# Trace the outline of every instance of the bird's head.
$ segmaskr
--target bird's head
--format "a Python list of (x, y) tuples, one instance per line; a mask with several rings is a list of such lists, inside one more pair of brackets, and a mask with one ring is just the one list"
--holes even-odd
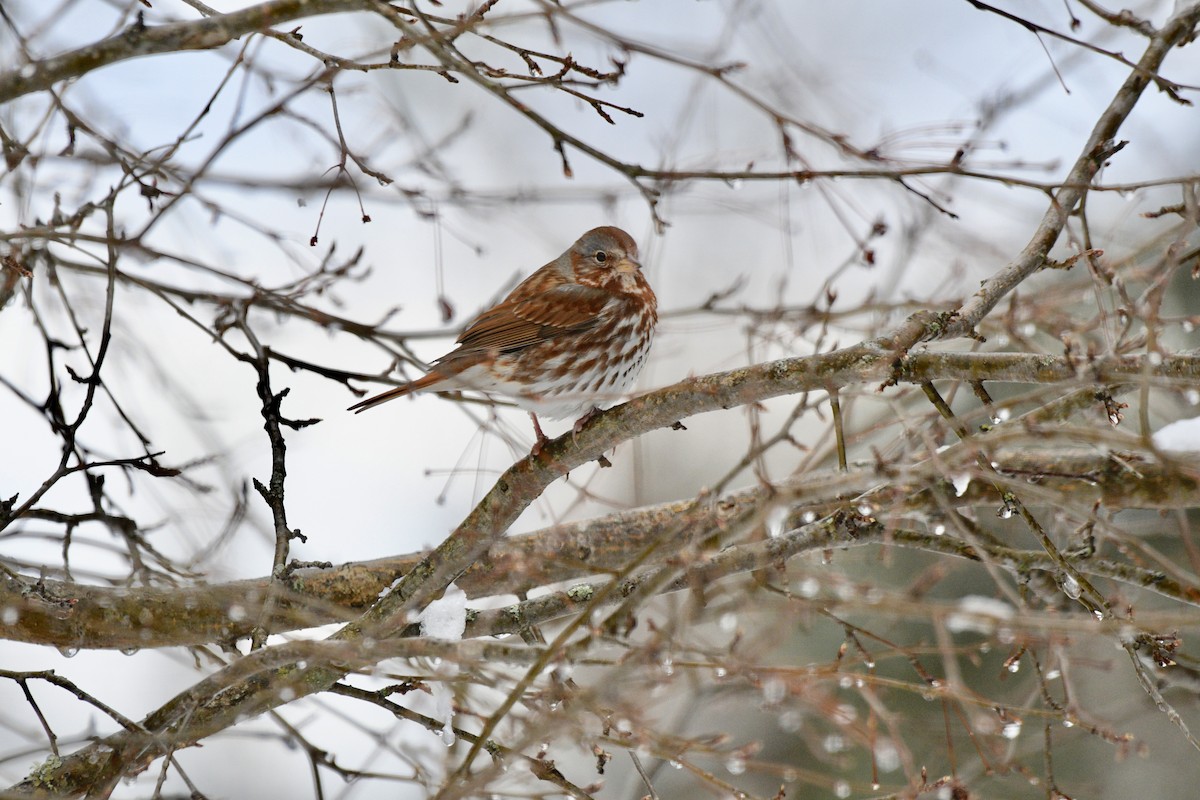
[(644, 281), (639, 261), (637, 244), (629, 234), (617, 227), (605, 226), (590, 230), (578, 239), (568, 252), (575, 280), (581, 284), (623, 293), (639, 292)]

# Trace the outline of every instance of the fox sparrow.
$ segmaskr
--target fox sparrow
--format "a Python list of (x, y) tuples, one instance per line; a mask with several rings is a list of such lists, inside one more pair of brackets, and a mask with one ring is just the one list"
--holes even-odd
[(506, 396), (531, 413), (538, 438), (535, 454), (545, 440), (536, 415), (557, 419), (581, 417), (577, 427), (600, 405), (616, 399), (633, 384), (646, 359), (657, 321), (657, 299), (641, 271), (635, 240), (620, 228), (605, 226), (588, 231), (564, 253), (526, 278), (498, 304), (482, 313), (457, 337), (458, 348), (434, 361), (427, 375), (350, 406), (356, 413), (404, 395), (420, 391), (476, 390)]

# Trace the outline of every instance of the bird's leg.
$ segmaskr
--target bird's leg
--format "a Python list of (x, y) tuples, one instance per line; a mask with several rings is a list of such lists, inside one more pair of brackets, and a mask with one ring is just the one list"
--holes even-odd
[(530, 416), (535, 432), (535, 441), (531, 451), (531, 455), (536, 458), (540, 453), (545, 443), (549, 440), (542, 430), (536, 414), (530, 412)]

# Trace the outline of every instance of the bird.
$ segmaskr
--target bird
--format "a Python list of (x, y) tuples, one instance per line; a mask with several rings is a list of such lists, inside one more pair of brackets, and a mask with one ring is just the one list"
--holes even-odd
[(531, 414), (536, 438), (532, 454), (537, 456), (546, 440), (538, 416), (553, 419), (577, 418), (575, 432), (602, 406), (621, 397), (634, 383), (646, 361), (658, 320), (656, 296), (643, 273), (635, 240), (622, 229), (606, 225), (587, 231), (558, 257), (533, 272), (497, 304), (483, 311), (457, 336), (457, 348), (433, 361), (427, 375), (359, 402), (347, 409), (358, 413), (397, 398), (423, 391), (473, 390), (506, 397)]

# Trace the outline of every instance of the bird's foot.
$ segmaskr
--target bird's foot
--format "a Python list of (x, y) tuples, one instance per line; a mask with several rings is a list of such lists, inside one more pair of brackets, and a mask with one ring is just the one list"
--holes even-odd
[[(574, 423), (572, 431), (572, 440), (574, 444), (577, 440), (577, 436), (591, 419), (602, 412), (598, 407), (593, 407)], [(597, 464), (602, 468), (610, 468), (612, 465), (611, 461), (602, 453), (596, 460)]]
[(600, 413), (600, 408), (593, 407), (576, 421), (573, 426), (572, 431), (573, 441), (591, 419)]

